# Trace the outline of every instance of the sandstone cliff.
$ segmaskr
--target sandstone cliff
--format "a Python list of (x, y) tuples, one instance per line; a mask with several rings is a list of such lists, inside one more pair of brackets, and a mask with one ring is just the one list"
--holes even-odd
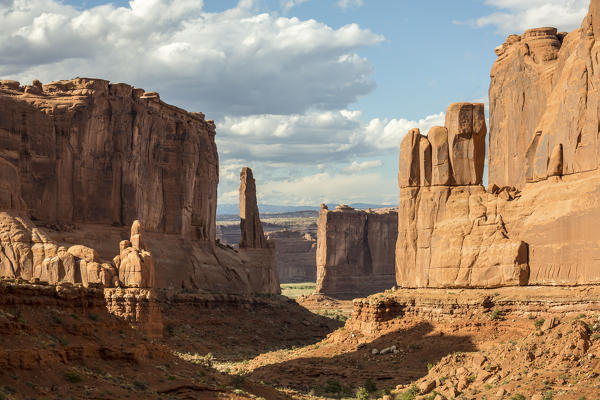
[(506, 229), (496, 203), (496, 197), (486, 193), (481, 185), (484, 167), (486, 127), (483, 104), (455, 103), (447, 109), (445, 127), (433, 127), (427, 137), (420, 134), (419, 129), (411, 130), (401, 143), (399, 173), (400, 200), (398, 212), (398, 239), (396, 245), (396, 275), (398, 285), (405, 287), (489, 287), (526, 284), (528, 277), (528, 256), (526, 243), (511, 237)]
[(317, 244), (315, 239), (311, 234), (295, 231), (284, 230), (267, 233), (268, 240), (275, 244), (275, 257), (279, 278), (281, 283), (291, 283), (312, 282), (316, 282), (316, 250)]
[[(598, 53), (600, 46), (600, 0), (592, 0), (589, 13), (580, 28), (569, 34), (559, 33), (553, 28), (530, 29), (522, 35), (511, 35), (496, 51), (498, 58), (491, 72), (490, 106), (489, 187), (485, 192), (478, 175), (484, 155), (477, 142), (479, 119), (483, 120), (483, 110), (470, 121), (469, 112), (457, 112), (456, 106), (449, 107), (445, 128), (433, 128), (426, 138), (412, 130), (402, 142), (399, 178), (400, 189), (399, 232), (396, 252), (397, 278), (399, 285), (411, 287), (486, 287), (524, 284), (539, 285), (600, 284), (600, 231), (596, 223), (600, 220), (600, 145), (600, 97), (597, 89), (600, 85)], [(458, 120), (462, 137), (458, 147), (453, 143), (455, 124)], [(462, 161), (459, 170), (454, 167), (455, 159)], [(459, 158), (451, 154), (460, 151)]]
[[(215, 244), (216, 199), (218, 179), (218, 155), (214, 139), (216, 126), (199, 113), (190, 113), (162, 102), (157, 93), (97, 79), (78, 78), (43, 85), (37, 81), (27, 87), (13, 81), (0, 81), (0, 210), (14, 210), (27, 221), (33, 221), (31, 230), (44, 227), (48, 240), (66, 249), (78, 244), (95, 249), (101, 260), (113, 260), (117, 244), (130, 237), (129, 228), (135, 219), (143, 222), (145, 247), (123, 251), (143, 257), (144, 251), (151, 248), (155, 270), (155, 286), (197, 289), (235, 293), (271, 293), (276, 289), (250, 284), (248, 266), (239, 254)], [(49, 254), (55, 271), (70, 263), (69, 256), (57, 249), (56, 254)], [(19, 270), (12, 269), (5, 275), (29, 277), (29, 269), (48, 267), (40, 264), (45, 260), (36, 258), (32, 265)], [(110, 279), (101, 263), (95, 260), (87, 262), (94, 268), (92, 274), (103, 274), (103, 280)], [(30, 243), (37, 244), (38, 238), (34, 235)]]
[(391, 288), (395, 284), (394, 271), (394, 247), (397, 235), (398, 214), (393, 210), (360, 211), (347, 206), (339, 206), (334, 210), (329, 210), (322, 205), (318, 222), (317, 251), (316, 255), (317, 273), (317, 293), (343, 298), (364, 296)]

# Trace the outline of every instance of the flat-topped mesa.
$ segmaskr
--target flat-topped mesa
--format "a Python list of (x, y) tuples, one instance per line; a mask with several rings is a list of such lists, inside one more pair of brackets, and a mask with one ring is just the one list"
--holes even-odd
[(480, 103), (454, 103), (449, 106), (446, 115), (445, 127), (432, 127), (427, 136), (422, 136), (419, 129), (412, 129), (401, 142), (400, 151), (399, 176), (399, 187), (404, 188), (408, 187), (481, 185), (483, 175), (485, 156), (485, 138), (487, 131), (485, 120), (484, 105)]
[(363, 211), (354, 209), (346, 205), (341, 205), (332, 211), (322, 204), (318, 222), (317, 247), (316, 259), (317, 267), (317, 293), (340, 298), (351, 298), (369, 295), (391, 288), (395, 284), (394, 249), (397, 235), (398, 215), (396, 210), (388, 209)]
[(240, 238), (239, 248), (268, 248), (269, 246), (265, 237), (258, 209), (256, 193), (256, 186), (251, 168), (245, 167), (240, 171), (240, 182), (239, 193), (241, 240)]
[(87, 223), (127, 226), (138, 216), (149, 232), (176, 234), (214, 244), (216, 225), (216, 195), (218, 179), (218, 156), (214, 140), (215, 124), (204, 119), (201, 114), (188, 112), (160, 101), (158, 95), (124, 84), (113, 84), (101, 79), (78, 78), (43, 85), (38, 81), (24, 87), (13, 81), (0, 81), (0, 108), (3, 116), (0, 120), (0, 138), (3, 144), (0, 154), (0, 185), (12, 188), (0, 197), (0, 208), (15, 208), (13, 198), (21, 198), (27, 206), (27, 210), (34, 219), (42, 222)]

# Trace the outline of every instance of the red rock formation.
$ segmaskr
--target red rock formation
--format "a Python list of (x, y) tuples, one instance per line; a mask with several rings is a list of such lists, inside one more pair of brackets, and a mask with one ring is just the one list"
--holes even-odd
[[(600, 96), (598, 90), (600, 86), (600, 62), (596, 56), (600, 45), (597, 35), (600, 30), (600, 0), (592, 0), (589, 14), (580, 28), (567, 35), (550, 28), (531, 29), (520, 36), (511, 34), (505, 44), (495, 50), (499, 57), (491, 72), (490, 108), (489, 190), (485, 193), (478, 180), (463, 180), (468, 186), (426, 186), (422, 180), (416, 188), (414, 176), (409, 186), (404, 178), (409, 169), (413, 175), (420, 165), (427, 165), (426, 154), (414, 152), (415, 143), (423, 141), (412, 131), (402, 144), (400, 179), (401, 186), (397, 262), (397, 278), (400, 285), (415, 287), (485, 287), (522, 284), (545, 285), (600, 284), (600, 230), (596, 224), (600, 219)], [(433, 176), (440, 175), (433, 182), (443, 182), (446, 170), (445, 155), (445, 142), (442, 129), (431, 131)], [(474, 146), (473, 159), (476, 172), (482, 152)], [(455, 150), (449, 128), (448, 133), (450, 154)], [(450, 155), (450, 172), (455, 175), (454, 158)], [(463, 148), (463, 152), (469, 155), (470, 148)], [(436, 173), (436, 165), (444, 166)]]
[(125, 84), (111, 84), (105, 80), (80, 78), (43, 85), (34, 92), (19, 87), (16, 83), (0, 84), (0, 107), (4, 116), (0, 120), (0, 138), (3, 144), (0, 155), (0, 181), (11, 188), (1, 204), (0, 208), (13, 208), (22, 197), (33, 219), (48, 222), (67, 222), (130, 225), (136, 218), (144, 221), (145, 229), (152, 232), (171, 233), (209, 242), (214, 240), (215, 225), (216, 187), (218, 180), (218, 157), (214, 140), (215, 125), (198, 113), (190, 113), (161, 102), (156, 94), (151, 95)]
[(240, 248), (266, 248), (268, 247), (260, 219), (256, 195), (256, 186), (251, 168), (245, 167), (240, 172), (239, 200), (240, 204), (240, 217), (241, 239), (239, 245)]
[(248, 269), (247, 279), (252, 290), (256, 292), (281, 293), (280, 285), (276, 267), (274, 244), (268, 242), (263, 232), (262, 224), (260, 220), (256, 196), (256, 187), (251, 168), (245, 167), (241, 170), (240, 177), (239, 199), (240, 205), (240, 220), (241, 238), (238, 252), (239, 256)]
[(347, 206), (339, 206), (334, 210), (329, 210), (323, 205), (321, 209), (318, 224), (317, 251), (316, 259), (317, 263), (317, 293), (343, 298), (364, 296), (391, 288), (395, 284), (394, 271), (394, 247), (397, 235), (397, 212), (392, 210), (360, 211)]
[(398, 238), (396, 246), (396, 272), (398, 285), (405, 287), (489, 287), (526, 284), (528, 276), (527, 259), (527, 245), (519, 240), (511, 240), (495, 202), (496, 198), (489, 199), (481, 184), (484, 166), (486, 129), (483, 104), (455, 103), (448, 108), (445, 127), (433, 127), (427, 137), (421, 135), (418, 129), (410, 131), (401, 144), (399, 179), (400, 189), (400, 201), (398, 213)]
[[(143, 249), (151, 249), (155, 266), (155, 286), (199, 289), (231, 293), (275, 293), (280, 290), (271, 283), (249, 282), (255, 271), (240, 254), (215, 245), (216, 198), (218, 178), (218, 156), (214, 140), (215, 126), (200, 113), (190, 113), (162, 102), (157, 94), (123, 84), (111, 84), (104, 80), (79, 78), (42, 85), (38, 82), (23, 88), (15, 81), (0, 81), (0, 209), (18, 210), (20, 216), (29, 216), (40, 226), (48, 227), (45, 239), (25, 232), (23, 245), (10, 242), (10, 246), (36, 248), (17, 263), (5, 261), (0, 272), (9, 276), (34, 277), (34, 268), (40, 278), (53, 282), (58, 279), (91, 282), (100, 281), (108, 287), (113, 283), (117, 267), (97, 260), (112, 260), (116, 244), (129, 237), (128, 227), (136, 218), (144, 223), (144, 244), (137, 250), (134, 236), (131, 250), (120, 249), (131, 255), (143, 256)], [(64, 250), (74, 245), (82, 245), (97, 250), (97, 256), (81, 257)], [(259, 269), (266, 274), (274, 274), (273, 265), (266, 263)], [(81, 277), (76, 276), (78, 269), (73, 269), (71, 255), (81, 266)], [(149, 285), (147, 278), (135, 279), (143, 286)], [(53, 248), (57, 250), (40, 255), (45, 247)], [(37, 228), (31, 223), (27, 230), (35, 233)], [(130, 265), (135, 274), (143, 270)]]
[(280, 283), (316, 282), (316, 248), (317, 246), (315, 238), (310, 234), (296, 231), (284, 230), (267, 233), (267, 239), (275, 244), (275, 257)]
[(120, 246), (120, 254), (112, 260), (117, 267), (119, 272), (119, 282), (126, 287), (145, 288), (153, 288), (155, 285), (155, 270), (154, 261), (152, 255), (144, 245), (142, 238), (141, 223), (137, 220), (132, 224), (130, 240), (121, 241)]

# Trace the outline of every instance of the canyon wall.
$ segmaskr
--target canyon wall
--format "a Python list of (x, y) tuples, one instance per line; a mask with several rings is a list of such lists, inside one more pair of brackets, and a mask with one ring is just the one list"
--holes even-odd
[(395, 283), (394, 274), (394, 247), (397, 235), (398, 215), (396, 211), (388, 210), (362, 211), (346, 206), (339, 206), (334, 210), (329, 210), (322, 204), (318, 222), (317, 249), (316, 257), (317, 271), (317, 293), (340, 298), (348, 298), (364, 296), (391, 288)]
[[(60, 249), (80, 245), (97, 250), (98, 273), (108, 270), (101, 265), (111, 265), (115, 254), (125, 252), (127, 260), (142, 259), (146, 250), (151, 249), (155, 268), (154, 287), (200, 289), (233, 293), (272, 293), (273, 286), (259, 287), (250, 283), (253, 272), (239, 254), (225, 247), (215, 245), (218, 172), (218, 155), (214, 139), (216, 126), (200, 113), (190, 113), (161, 101), (158, 94), (124, 84), (114, 84), (98, 79), (77, 78), (43, 85), (38, 80), (25, 87), (14, 81), (0, 81), (0, 210), (11, 210), (32, 226), (26, 230), (44, 234), (23, 236), (32, 250), (40, 248), (39, 241), (51, 242), (58, 249), (48, 257), (60, 256)], [(144, 247), (119, 247), (119, 243), (130, 238), (130, 226), (138, 218), (144, 231)], [(28, 257), (35, 261), (20, 268), (5, 266), (0, 272), (6, 276), (30, 278), (42, 259)], [(137, 273), (144, 263), (128, 263), (128, 270)], [(8, 266), (10, 255), (0, 256), (0, 264)]]
[(397, 285), (408, 287), (490, 287), (520, 285), (572, 285), (600, 283), (600, 229), (596, 226), (600, 218), (600, 142), (599, 52), (600, 43), (600, 0), (592, 0), (589, 13), (580, 28), (568, 34), (560, 33), (554, 28), (530, 29), (522, 35), (511, 35), (496, 51), (498, 58), (491, 72), (490, 101), (489, 181), (487, 192), (481, 185), (484, 152), (479, 141), (485, 138), (483, 106), (469, 106), (453, 105), (448, 110), (445, 127), (434, 127), (425, 138), (413, 129), (401, 143), (399, 179), (400, 193), (399, 230), (396, 254)]
[(528, 276), (527, 244), (510, 236), (496, 205), (495, 196), (487, 194), (481, 185), (484, 167), (486, 126), (483, 104), (455, 103), (447, 109), (445, 127), (433, 127), (425, 137), (416, 129), (410, 130), (401, 143), (399, 171), (400, 202), (398, 212), (398, 239), (396, 245), (396, 276), (398, 285), (405, 287), (487, 287), (526, 284)]
[(275, 257), (279, 278), (281, 283), (291, 283), (316, 282), (316, 252), (317, 244), (315, 238), (310, 234), (296, 231), (284, 230), (267, 233), (267, 236), (269, 240), (275, 243)]

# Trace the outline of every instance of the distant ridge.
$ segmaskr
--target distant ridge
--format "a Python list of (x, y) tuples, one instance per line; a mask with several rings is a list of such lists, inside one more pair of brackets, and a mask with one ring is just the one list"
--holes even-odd
[[(259, 204), (259, 210), (261, 214), (272, 213), (286, 213), (302, 211), (317, 211), (321, 208), (319, 205), (315, 206), (299, 206), (277, 205)], [(217, 209), (217, 215), (239, 215), (239, 204), (218, 204)], [(396, 205), (381, 205), (366, 203), (352, 203), (348, 205), (357, 209), (380, 208), (396, 207)], [(336, 204), (327, 204), (331, 208), (335, 208)]]

